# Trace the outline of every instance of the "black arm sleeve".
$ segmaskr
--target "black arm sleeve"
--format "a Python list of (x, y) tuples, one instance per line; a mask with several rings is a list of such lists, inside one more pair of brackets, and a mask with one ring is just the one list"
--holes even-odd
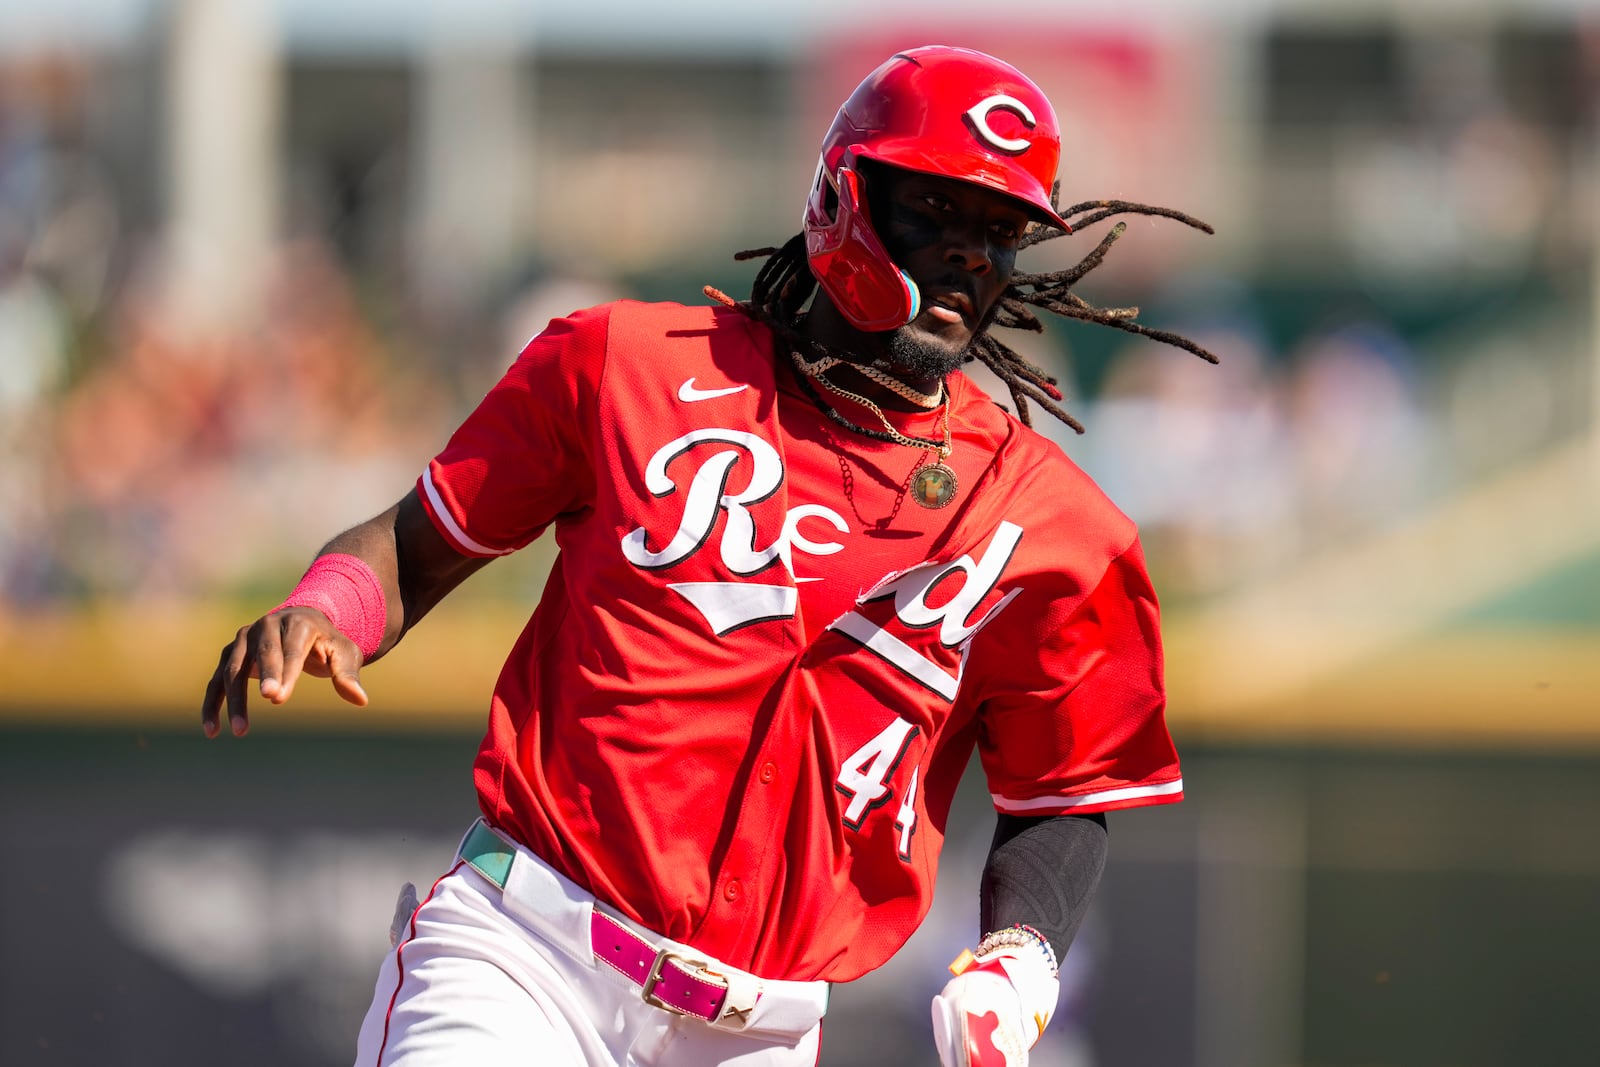
[(982, 934), (1020, 923), (1036, 929), (1050, 941), (1058, 960), (1063, 959), (1080, 925), (1101, 877), (1108, 850), (1108, 832), (1105, 814), (1026, 817), (1001, 814), (979, 888)]

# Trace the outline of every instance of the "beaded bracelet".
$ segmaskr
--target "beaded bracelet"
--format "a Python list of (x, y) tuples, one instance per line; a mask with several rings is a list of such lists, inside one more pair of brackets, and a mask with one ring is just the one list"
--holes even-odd
[(1052, 977), (1059, 977), (1059, 966), (1053, 949), (1047, 938), (1034, 928), (1018, 923), (1006, 928), (987, 933), (977, 946), (976, 954), (980, 957), (999, 949), (1011, 947), (1020, 948), (1035, 947), (1042, 951)]

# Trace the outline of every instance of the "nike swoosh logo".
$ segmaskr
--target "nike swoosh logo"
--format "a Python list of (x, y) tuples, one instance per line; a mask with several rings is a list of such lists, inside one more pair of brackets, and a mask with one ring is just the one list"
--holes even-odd
[(742, 391), (748, 388), (748, 383), (720, 389), (700, 389), (695, 387), (695, 378), (691, 377), (681, 385), (677, 395), (680, 400), (687, 403), (710, 399), (728, 395)]

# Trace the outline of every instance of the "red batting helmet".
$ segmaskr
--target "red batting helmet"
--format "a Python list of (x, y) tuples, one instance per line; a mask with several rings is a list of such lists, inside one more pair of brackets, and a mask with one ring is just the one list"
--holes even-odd
[(865, 158), (904, 169), (967, 181), (1014, 197), (1037, 220), (1071, 231), (1055, 211), (1050, 196), (1060, 155), (1060, 133), (1055, 113), (1040, 89), (1017, 69), (984, 53), (957, 47), (927, 46), (898, 53), (867, 77), (841, 107), (824, 140), (819, 165), (802, 220), (810, 266), (823, 289), (848, 320), (862, 331), (892, 330), (910, 321), (919, 311), (920, 295), (910, 277), (892, 262), (868, 218), (857, 161)]

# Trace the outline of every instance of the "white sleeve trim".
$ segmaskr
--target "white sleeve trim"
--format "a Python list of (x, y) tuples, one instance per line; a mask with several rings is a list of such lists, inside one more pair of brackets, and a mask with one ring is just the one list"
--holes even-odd
[(434, 514), (444, 526), (446, 531), (458, 546), (474, 554), (485, 556), (501, 556), (511, 554), (515, 549), (496, 549), (483, 545), (469, 536), (456, 521), (443, 500), (436, 487), (431, 476), (431, 468), (425, 468), (422, 475), (423, 488)]
[(1027, 799), (1014, 799), (998, 794), (991, 794), (995, 808), (1000, 812), (1017, 813), (1048, 809), (1059, 810), (1118, 802), (1133, 799), (1174, 795), (1183, 792), (1183, 782), (1181, 778), (1171, 782), (1153, 785), (1124, 787), (1082, 795), (1066, 797), (1043, 797)]

